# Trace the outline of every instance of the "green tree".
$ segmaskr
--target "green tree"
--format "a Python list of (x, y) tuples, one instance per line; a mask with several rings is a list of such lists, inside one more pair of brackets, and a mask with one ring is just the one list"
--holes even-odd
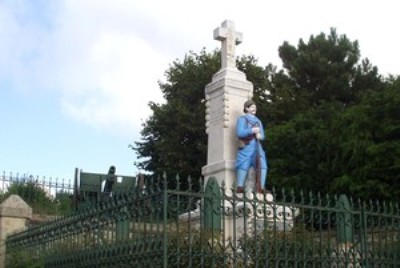
[(346, 110), (342, 117), (342, 125), (345, 126), (341, 132), (340, 143), (342, 154), (342, 168), (343, 172), (342, 176), (336, 178), (332, 185), (333, 191), (337, 191), (346, 192), (364, 198), (394, 199), (399, 200), (400, 192), (400, 78), (390, 78), (384, 90), (380, 91), (374, 91), (364, 95), (359, 105)]
[(338, 101), (345, 105), (349, 105), (354, 103), (358, 100), (359, 92), (369, 89), (374, 89), (381, 84), (380, 78), (377, 73), (377, 68), (372, 66), (367, 59), (363, 60), (363, 64), (359, 67), (360, 55), (359, 46), (357, 41), (351, 41), (344, 35), (338, 35), (333, 27), (327, 37), (323, 32), (316, 36), (312, 35), (306, 44), (301, 38), (297, 47), (291, 46), (288, 42), (284, 42), (279, 48), (279, 55), (282, 60), (285, 69), (290, 78), (292, 88), (295, 93), (295, 97), (298, 101), (307, 103), (307, 107), (315, 107), (324, 102)]
[[(345, 114), (349, 113), (351, 108), (356, 109), (366, 94), (382, 92), (386, 83), (378, 73), (378, 69), (366, 59), (360, 61), (358, 42), (349, 40), (345, 35), (339, 36), (335, 29), (331, 29), (330, 35), (320, 34), (316, 36), (311, 36), (307, 44), (301, 38), (297, 48), (286, 42), (279, 48), (280, 57), (286, 70), (273, 73), (272, 77), (273, 91), (272, 111), (277, 111), (268, 130), (269, 136), (268, 146), (270, 167), (270, 181), (275, 185), (299, 188), (325, 192), (343, 190), (347, 187), (340, 187), (349, 176), (344, 173), (343, 167), (348, 164), (343, 149), (348, 138), (350, 122), (344, 119)], [(363, 118), (362, 113), (354, 113), (355, 117)], [(378, 121), (372, 124), (382, 124)], [(355, 132), (362, 131), (360, 127)], [(356, 179), (351, 177), (350, 182)]]
[(149, 105), (153, 113), (146, 121), (141, 132), (141, 141), (136, 142), (131, 146), (137, 153), (140, 161), (136, 163), (140, 168), (151, 172), (157, 176), (162, 175), (165, 171), (170, 177), (178, 174), (182, 177), (200, 177), (201, 168), (206, 162), (206, 145), (207, 139), (205, 131), (205, 122), (204, 91), (205, 85), (211, 81), (212, 75), (219, 70), (219, 56), (217, 52), (207, 54), (204, 50), (199, 54), (191, 53), (184, 58), (183, 63), (176, 59), (166, 72), (167, 83), (160, 83), (160, 88), (166, 101), (165, 105), (152, 102)]
[(339, 157), (340, 153), (338, 149), (339, 137), (334, 134), (338, 132), (338, 118), (343, 108), (340, 103), (323, 103), (317, 107), (297, 115), (286, 123), (277, 125), (271, 126), (269, 130), (269, 141), (268, 145), (270, 170), (269, 175), (270, 181), (270, 185), (323, 192), (328, 192), (330, 183), (333, 179), (339, 175)]

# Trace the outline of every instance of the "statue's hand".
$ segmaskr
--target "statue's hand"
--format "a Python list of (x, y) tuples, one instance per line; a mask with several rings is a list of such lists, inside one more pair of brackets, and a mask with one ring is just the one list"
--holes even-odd
[(258, 127), (253, 127), (252, 129), (252, 133), (255, 134), (261, 133), (260, 132), (260, 128)]

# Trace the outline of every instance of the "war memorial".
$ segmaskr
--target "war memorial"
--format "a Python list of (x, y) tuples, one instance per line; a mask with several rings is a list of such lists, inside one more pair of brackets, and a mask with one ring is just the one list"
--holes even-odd
[[(108, 174), (83, 173), (76, 177), (77, 203), (76, 210), (69, 215), (27, 228), (25, 223), (33, 216), (30, 208), (15, 195), (0, 204), (0, 221), (2, 245), (0, 267), (9, 267), (17, 261), (25, 260), (35, 267), (202, 267), (400, 267), (400, 219), (398, 207), (390, 204), (384, 206), (377, 204), (352, 200), (344, 195), (328, 196), (291, 190), (275, 189), (269, 192), (261, 185), (263, 164), (246, 166), (244, 184), (239, 186), (237, 161), (238, 151), (243, 149), (237, 136), (238, 119), (252, 107), (243, 104), (252, 99), (254, 85), (246, 79), (246, 75), (236, 68), (235, 48), (243, 39), (242, 34), (236, 30), (233, 21), (224, 21), (214, 32), (214, 39), (221, 42), (221, 67), (205, 88), (206, 130), (208, 137), (207, 163), (202, 169), (203, 177), (199, 191), (193, 191), (190, 177), (188, 189), (180, 189), (179, 178), (156, 177), (146, 184), (121, 180), (110, 170)], [(259, 140), (263, 135), (260, 125), (251, 125), (249, 142), (255, 143), (256, 155), (260, 154)], [(172, 189), (167, 187), (167, 180), (177, 180), (176, 187)]]

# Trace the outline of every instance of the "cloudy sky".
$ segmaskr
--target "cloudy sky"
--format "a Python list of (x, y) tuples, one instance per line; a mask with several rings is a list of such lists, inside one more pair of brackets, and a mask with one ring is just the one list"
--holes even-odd
[(147, 105), (149, 101), (163, 102), (157, 81), (164, 80), (164, 73), (174, 60), (183, 58), (190, 51), (199, 52), (204, 46), (209, 52), (221, 45), (213, 39), (213, 31), (226, 19), (233, 21), (237, 30), (243, 33), (243, 42), (236, 50), (238, 56), (251, 54), (257, 57), (261, 66), (270, 63), (281, 67), (277, 49), (285, 40), (296, 46), (300, 38), (307, 40), (312, 34), (327, 33), (332, 26), (341, 34), (346, 34), (349, 39), (359, 41), (362, 57), (367, 58), (378, 67), (381, 74), (400, 74), (400, 38), (397, 31), (400, 21), (395, 0), (365, 1), (338, 0), (334, 1), (306, 0), (271, 1), (267, 0), (238, 1), (232, 0), (209, 1), (171, 0), (0, 0), (0, 172), (69, 179), (73, 177), (75, 167), (90, 172), (107, 172), (109, 165), (115, 165), (120, 175), (135, 175), (138, 171), (133, 164), (137, 155), (127, 146), (140, 138), (141, 123), (151, 114)]

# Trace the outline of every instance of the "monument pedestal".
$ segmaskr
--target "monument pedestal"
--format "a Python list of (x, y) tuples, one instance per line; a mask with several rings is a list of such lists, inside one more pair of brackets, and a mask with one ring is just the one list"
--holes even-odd
[(253, 87), (252, 83), (246, 80), (245, 74), (233, 68), (219, 70), (213, 77), (212, 82), (206, 86), (205, 92), (206, 98), (206, 131), (208, 135), (208, 144), (207, 165), (203, 167), (202, 173), (207, 183), (208, 177), (215, 177), (220, 185), (224, 181), (225, 187), (231, 188), (233, 183), (236, 179), (235, 162), (238, 145), (238, 141), (235, 131), (237, 118), (242, 114), (242, 107), (244, 102), (252, 97), (252, 93)]

